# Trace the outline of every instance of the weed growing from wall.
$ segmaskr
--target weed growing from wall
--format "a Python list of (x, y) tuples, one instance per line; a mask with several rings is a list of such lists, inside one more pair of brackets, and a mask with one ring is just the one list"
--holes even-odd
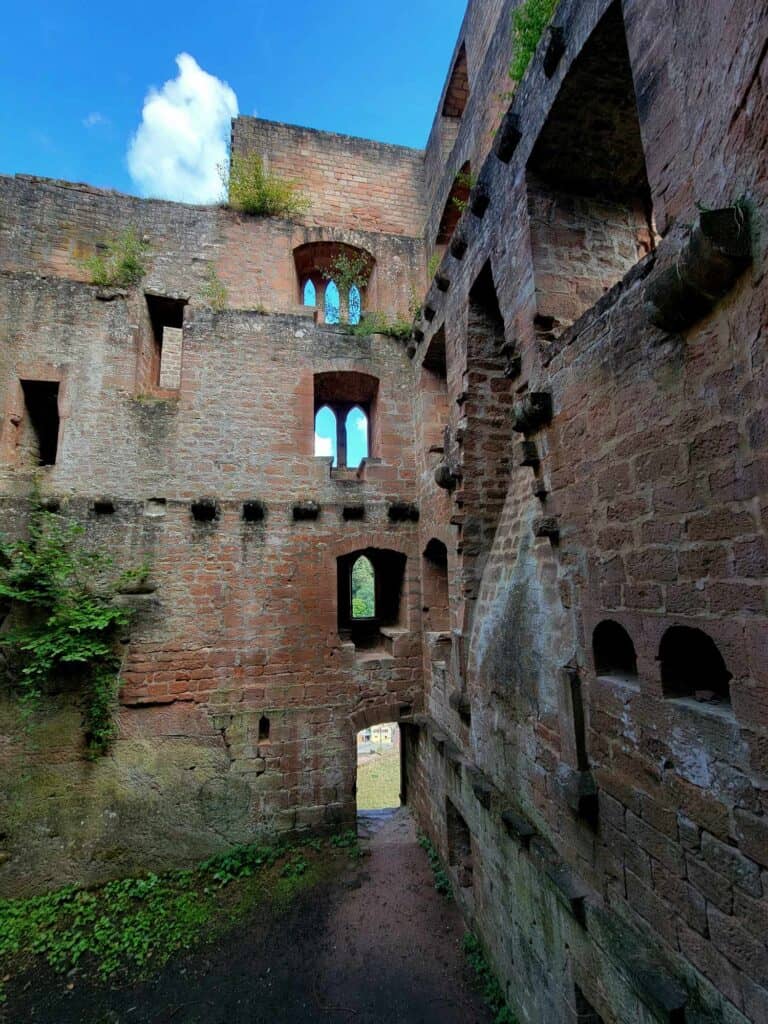
[(80, 543), (83, 527), (66, 521), (36, 504), (30, 518), (28, 540), (8, 540), (0, 537), (0, 599), (10, 603), (9, 628), (0, 635), (0, 645), (10, 651), (16, 662), (11, 671), (11, 682), (19, 694), (22, 706), (29, 713), (38, 707), (46, 690), (66, 678), (81, 687), (84, 698), (84, 721), (89, 755), (94, 757), (105, 752), (114, 737), (120, 661), (116, 652), (117, 642), (130, 623), (131, 611), (115, 601), (119, 590), (147, 576), (147, 567), (115, 575), (113, 560), (104, 553), (86, 550)]
[(463, 940), (463, 948), (466, 959), (475, 976), (477, 988), (480, 992), (484, 1000), (494, 1014), (494, 1024), (517, 1024), (517, 1019), (508, 1006), (504, 997), (502, 989), (486, 959), (481, 945), (477, 937), (472, 933), (467, 932)]
[(556, 9), (559, 0), (526, 0), (512, 14), (513, 54), (508, 74), (516, 84), (523, 78), (540, 40)]
[[(473, 189), (476, 183), (476, 179), (470, 172), (466, 171), (458, 174), (455, 181), (454, 186), (469, 191)], [(469, 204), (469, 198), (462, 198), (459, 194), (452, 197), (452, 203), (462, 214)]]
[(418, 843), (426, 852), (433, 875), (434, 879), (434, 885), (437, 892), (443, 896), (449, 901), (453, 899), (453, 894), (450, 879), (443, 865), (436, 848), (427, 835), (421, 833), (418, 838)]
[(413, 326), (411, 322), (392, 318), (383, 313), (376, 311), (372, 311), (364, 314), (358, 324), (346, 326), (347, 333), (357, 337), (367, 337), (377, 334), (389, 336), (402, 341), (407, 341), (413, 333)]
[(200, 294), (203, 301), (213, 312), (221, 312), (227, 308), (228, 302), (228, 293), (226, 287), (219, 277), (216, 271), (215, 265), (212, 262), (208, 267), (205, 283), (202, 288)]
[(297, 181), (282, 178), (267, 171), (261, 156), (257, 153), (233, 154), (228, 170), (222, 168), (222, 177), (228, 192), (228, 203), (231, 208), (247, 214), (283, 217), (297, 216), (309, 209), (310, 201), (302, 192)]
[(428, 277), (430, 281), (434, 278), (442, 259), (442, 253), (438, 251), (433, 253), (428, 262)]
[(82, 261), (83, 265), (90, 275), (91, 284), (104, 287), (120, 287), (127, 288), (139, 283), (146, 273), (146, 263), (150, 250), (148, 242), (142, 238), (131, 227), (116, 239), (104, 243), (104, 250)]

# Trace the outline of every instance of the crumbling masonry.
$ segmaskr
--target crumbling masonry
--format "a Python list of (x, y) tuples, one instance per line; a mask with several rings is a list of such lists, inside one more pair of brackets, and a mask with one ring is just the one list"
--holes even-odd
[[(767, 348), (768, 14), (761, 0), (563, 0), (509, 104), (510, 0), (474, 0), (470, 4), (425, 153), (243, 117), (233, 122), (233, 152), (258, 151), (271, 172), (299, 178), (312, 206), (292, 221), (132, 198), (70, 183), (19, 176), (0, 180), (0, 485), (3, 531), (22, 533), (35, 477), (45, 498), (124, 564), (151, 563), (148, 585), (125, 597), (138, 611), (124, 663), (118, 738), (107, 758), (85, 760), (77, 693), (52, 693), (32, 730), (26, 730), (10, 688), (0, 698), (0, 889), (7, 895), (191, 862), (262, 834), (355, 821), (355, 730), (382, 720), (402, 723), (405, 799), (442, 854), (467, 917), (483, 940), (521, 1022), (768, 1021), (768, 451)], [(322, 315), (327, 270), (339, 251), (369, 254), (372, 269), (362, 309), (407, 318), (413, 287), (423, 304), (412, 339), (351, 335)], [(129, 227), (150, 242), (150, 270), (137, 288), (104, 290), (87, 283), (81, 259)], [(314, 414), (332, 403), (367, 414), (370, 455), (359, 469), (314, 454)], [(350, 569), (358, 552), (368, 554), (377, 579), (376, 617), (360, 624), (350, 615)], [(214, 313), (201, 298), (212, 267), (228, 291), (228, 308)], [(435, 251), (441, 262), (425, 293), (427, 263)]]

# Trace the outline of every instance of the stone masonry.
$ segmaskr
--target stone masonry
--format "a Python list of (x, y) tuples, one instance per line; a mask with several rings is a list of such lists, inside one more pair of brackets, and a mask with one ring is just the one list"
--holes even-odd
[[(233, 152), (258, 152), (271, 172), (297, 179), (311, 201), (306, 214), (289, 220), (128, 197), (78, 184), (19, 176), (0, 180), (0, 511), (4, 533), (23, 534), (33, 487), (124, 565), (149, 562), (147, 585), (124, 597), (137, 611), (123, 663), (118, 738), (106, 758), (85, 760), (78, 695), (62, 685), (27, 728), (10, 684), (0, 694), (0, 890), (5, 896), (188, 864), (240, 842), (280, 832), (354, 824), (356, 730), (393, 720), (403, 729), (403, 797), (444, 858), (467, 922), (478, 932), (521, 1022), (763, 1022), (768, 1020), (768, 300), (765, 283), (768, 164), (768, 12), (761, 1), (562, 0), (524, 78), (509, 98), (510, 16), (520, 0), (471, 0), (425, 152), (242, 117), (233, 122)], [(372, 270), (362, 308), (405, 319), (421, 301), (411, 340), (354, 336), (302, 303), (303, 287), (342, 246), (367, 254)], [(317, 407), (332, 400), (367, 408), (371, 454), (357, 470), (313, 454)], [(104, 290), (89, 284), (82, 260), (128, 227), (149, 242), (149, 271), (137, 288)], [(364, 629), (349, 619), (349, 567), (360, 552), (375, 565), (379, 611)], [(31, 401), (36, 387), (54, 389), (59, 419), (54, 465), (38, 466)], [(203, 298), (212, 269), (228, 290), (228, 307), (215, 313)], [(470, 170), (471, 194), (457, 207), (452, 198)], [(425, 270), (434, 251), (441, 261), (431, 282)]]

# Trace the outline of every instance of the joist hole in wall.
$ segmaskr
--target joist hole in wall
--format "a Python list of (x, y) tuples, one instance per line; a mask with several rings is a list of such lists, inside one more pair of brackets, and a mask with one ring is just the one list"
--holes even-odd
[(190, 509), (193, 518), (196, 522), (207, 523), (215, 521), (218, 517), (218, 508), (214, 500), (208, 499), (200, 499), (191, 503)]
[(187, 301), (166, 297), (147, 294), (146, 298), (154, 342), (152, 383), (165, 390), (179, 390), (181, 381), (184, 310)]
[(569, 71), (535, 145), (527, 167), (528, 201), (538, 316), (551, 318), (554, 336), (559, 335), (602, 297), (655, 245), (650, 188), (648, 182), (632, 75), (620, 3), (613, 3)]
[(32, 463), (41, 466), (54, 466), (57, 459), (60, 422), (59, 405), (59, 382), (39, 380), (21, 380), (21, 386), (23, 392), (26, 416), (23, 425), (22, 447)]
[(114, 503), (109, 500), (98, 500), (94, 502), (93, 509), (95, 515), (100, 516), (104, 516), (113, 515), (115, 511)]
[(716, 644), (704, 631), (686, 626), (674, 626), (667, 630), (661, 641), (659, 655), (664, 696), (668, 698), (694, 698), (703, 702), (730, 704), (730, 681), (732, 677)]

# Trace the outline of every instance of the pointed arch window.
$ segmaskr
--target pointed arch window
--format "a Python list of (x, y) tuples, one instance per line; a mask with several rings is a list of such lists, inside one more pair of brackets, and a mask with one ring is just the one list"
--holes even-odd
[(338, 324), (340, 321), (340, 293), (335, 281), (331, 280), (326, 286), (325, 293), (325, 322), (328, 324)]
[(305, 283), (303, 291), (303, 305), (310, 307), (316, 307), (317, 303), (317, 290), (314, 282), (309, 278)]
[(360, 406), (356, 406), (347, 413), (345, 424), (347, 463), (347, 468), (358, 468), (361, 462), (369, 456), (369, 424), (367, 415)]
[(356, 325), (360, 323), (362, 306), (361, 294), (357, 285), (354, 285), (350, 288), (348, 302), (348, 320), (351, 325)]
[(315, 419), (315, 433), (314, 450), (315, 456), (324, 457), (333, 457), (333, 467), (338, 466), (338, 426), (336, 414), (329, 406), (325, 405), (317, 411)]

